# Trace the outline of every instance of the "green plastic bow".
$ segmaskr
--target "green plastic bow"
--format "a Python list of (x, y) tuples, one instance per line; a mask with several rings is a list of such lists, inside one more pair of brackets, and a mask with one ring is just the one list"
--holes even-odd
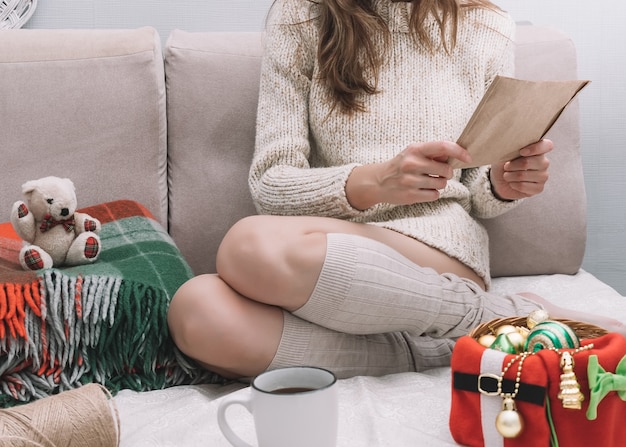
[(587, 370), (590, 390), (590, 401), (586, 416), (588, 420), (595, 420), (597, 417), (597, 407), (604, 397), (611, 391), (616, 391), (621, 399), (626, 402), (626, 356), (622, 358), (617, 366), (615, 374), (605, 371), (599, 363), (597, 355), (593, 355), (589, 357)]

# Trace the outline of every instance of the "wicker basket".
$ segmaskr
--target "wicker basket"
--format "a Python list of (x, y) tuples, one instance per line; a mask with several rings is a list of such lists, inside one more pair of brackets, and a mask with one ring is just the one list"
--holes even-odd
[(36, 8), (37, 4), (37, 0), (0, 0), (0, 29), (20, 28), (30, 19)]
[[(480, 325), (472, 330), (468, 335), (476, 340), (484, 335), (494, 334), (498, 327), (505, 325), (508, 325), (526, 327), (527, 317), (512, 317), (508, 318), (495, 319)], [(567, 325), (574, 331), (580, 340), (599, 337), (608, 333), (608, 331), (598, 326), (587, 323), (564, 319), (555, 319), (552, 321), (557, 321)]]

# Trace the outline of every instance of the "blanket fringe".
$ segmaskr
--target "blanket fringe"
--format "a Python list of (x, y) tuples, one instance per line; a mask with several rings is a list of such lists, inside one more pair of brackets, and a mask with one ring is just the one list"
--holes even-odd
[(183, 384), (219, 382), (220, 378), (188, 361), (175, 347), (169, 336), (166, 320), (169, 298), (166, 292), (146, 285), (125, 281), (116, 277), (94, 275), (73, 277), (52, 269), (44, 272), (40, 278), (27, 285), (3, 284), (0, 288), (0, 406), (6, 407), (44, 397), (94, 382), (105, 386), (114, 393), (122, 389), (141, 391)]

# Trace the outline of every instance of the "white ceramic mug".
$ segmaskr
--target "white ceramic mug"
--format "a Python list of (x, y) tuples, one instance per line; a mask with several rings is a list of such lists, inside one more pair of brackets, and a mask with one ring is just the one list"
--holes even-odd
[(253, 416), (257, 439), (259, 447), (335, 447), (337, 440), (338, 404), (336, 378), (332, 372), (317, 367), (289, 367), (269, 371), (261, 374), (254, 379), (247, 393), (240, 393), (224, 397), (218, 408), (218, 424), (223, 434), (234, 447), (253, 447), (241, 439), (233, 430), (226, 418), (226, 411), (229, 406), (237, 404), (244, 406)]

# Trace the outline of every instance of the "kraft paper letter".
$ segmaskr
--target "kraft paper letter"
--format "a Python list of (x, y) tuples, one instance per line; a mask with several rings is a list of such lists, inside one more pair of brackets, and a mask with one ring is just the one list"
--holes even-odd
[(590, 81), (582, 80), (554, 81), (530, 81), (497, 76), (489, 87), (458, 140), (457, 143), (468, 150), (472, 158), (472, 164), (463, 163), (455, 159), (449, 160), (453, 168), (466, 168), (492, 164), (511, 160), (519, 156), (519, 150), (542, 139), (573, 99)]

